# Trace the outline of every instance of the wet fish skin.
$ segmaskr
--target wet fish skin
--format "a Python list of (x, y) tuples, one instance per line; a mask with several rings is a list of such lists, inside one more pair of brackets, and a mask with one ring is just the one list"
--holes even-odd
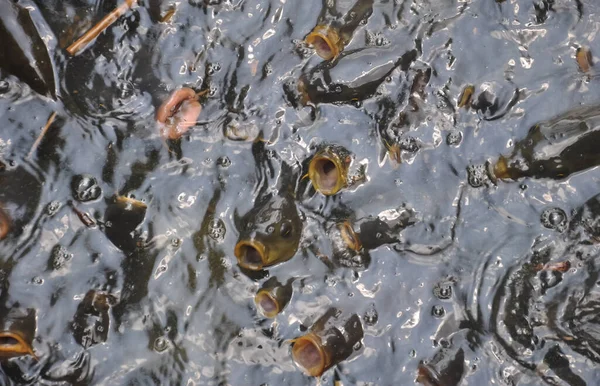
[(366, 99), (374, 95), (378, 88), (395, 69), (399, 68), (405, 72), (417, 58), (418, 54), (416, 49), (409, 49), (399, 56), (399, 47), (369, 47), (342, 53), (337, 59), (319, 64), (301, 76), (298, 82), (298, 88), (303, 102), (322, 103), (347, 103)]

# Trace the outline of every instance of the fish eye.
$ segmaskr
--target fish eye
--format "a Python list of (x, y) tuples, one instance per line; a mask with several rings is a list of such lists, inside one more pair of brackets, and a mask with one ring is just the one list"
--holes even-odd
[(269, 225), (266, 230), (268, 234), (272, 234), (273, 233), (275, 229), (273, 225)]
[(289, 221), (285, 221), (287, 222), (282, 223), (280, 227), (280, 236), (284, 238), (291, 236), (292, 230), (292, 226)]

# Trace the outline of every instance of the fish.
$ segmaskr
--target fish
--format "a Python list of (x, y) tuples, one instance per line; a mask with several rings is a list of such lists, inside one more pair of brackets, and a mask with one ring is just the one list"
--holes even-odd
[(51, 30), (46, 24), (35, 4), (28, 2), (22, 4), (7, 0), (0, 0), (0, 68), (7, 73), (13, 75), (25, 83), (38, 94), (56, 99), (58, 92), (57, 71), (53, 57), (53, 48), (48, 46), (47, 41), (56, 40), (53, 36), (47, 36)]
[(259, 270), (291, 259), (297, 253), (302, 233), (303, 225), (293, 197), (285, 193), (281, 195), (267, 194), (258, 199), (254, 208), (244, 215), (241, 222), (240, 236), (234, 248), (234, 253), (241, 268), (252, 270)]
[(293, 340), (291, 352), (293, 361), (308, 375), (316, 377), (321, 376), (325, 371), (350, 357), (355, 352), (355, 348), (362, 341), (364, 334), (362, 324), (357, 314), (344, 312), (338, 308), (332, 307), (312, 325), (308, 333)]

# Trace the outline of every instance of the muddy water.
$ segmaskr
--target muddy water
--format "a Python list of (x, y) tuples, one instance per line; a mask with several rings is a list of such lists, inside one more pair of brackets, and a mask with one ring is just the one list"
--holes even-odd
[[(12, 53), (23, 49), (26, 38), (47, 49), (38, 67), (41, 83), (24, 64), (2, 67), (0, 83), (0, 152), (4, 168), (0, 175), (0, 202), (12, 221), (9, 234), (0, 243), (0, 302), (4, 320), (13, 310), (35, 310), (34, 357), (26, 356), (3, 361), (0, 368), (2, 384), (105, 385), (291, 385), (318, 384), (318, 380), (304, 375), (291, 360), (288, 340), (301, 335), (332, 306), (360, 316), (365, 335), (352, 356), (324, 374), (320, 384), (409, 385), (414, 383), (420, 361), (432, 361), (440, 350), (463, 353), (464, 359), (449, 369), (465, 385), (595, 385), (600, 374), (599, 269), (593, 224), (599, 211), (587, 201), (599, 193), (600, 170), (592, 169), (561, 180), (527, 179), (474, 189), (467, 184), (467, 166), (506, 153), (534, 124), (579, 107), (600, 104), (595, 66), (583, 74), (574, 58), (579, 47), (598, 53), (599, 6), (592, 0), (564, 1), (375, 1), (371, 15), (359, 24), (337, 65), (330, 68), (302, 41), (316, 23), (324, 5), (319, 1), (142, 1), (75, 57), (64, 49), (117, 5), (114, 1), (2, 1), (29, 16), (28, 26), (9, 47)], [(297, 253), (288, 261), (255, 273), (240, 269), (233, 252), (246, 215), (268, 194), (293, 200), (303, 225)], [(414, 210), (414, 222), (356, 264), (335, 264), (330, 229), (340, 218), (357, 220), (392, 211)], [(365, 171), (366, 180), (330, 197), (315, 192), (304, 177), (309, 156), (324, 142), (344, 146)], [(175, 89), (184, 86), (207, 91), (198, 123), (179, 141), (163, 142), (155, 120), (155, 110)], [(293, 296), (284, 311), (273, 320), (257, 314), (253, 297), (268, 277), (293, 281)], [(121, 228), (105, 214), (117, 195), (144, 201), (146, 208), (141, 225)], [(334, 86), (304, 106), (297, 94), (298, 81), (321, 77)], [(459, 96), (467, 84), (475, 87), (471, 109), (458, 108)], [(29, 155), (42, 128), (54, 111), (58, 116), (37, 148)], [(83, 176), (93, 186), (82, 193), (76, 189)], [(566, 270), (551, 269), (553, 263), (570, 262)], [(396, 156), (387, 153), (393, 143), (403, 150)], [(382, 73), (380, 65), (402, 61)], [(2, 60), (17, 63), (16, 55)], [(338, 1), (345, 10), (351, 2)]]

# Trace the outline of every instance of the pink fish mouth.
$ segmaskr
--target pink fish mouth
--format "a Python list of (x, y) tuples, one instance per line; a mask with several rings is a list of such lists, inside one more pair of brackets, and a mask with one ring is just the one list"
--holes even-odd
[(197, 95), (195, 91), (189, 88), (182, 88), (172, 93), (170, 97), (158, 108), (156, 115), (156, 119), (159, 124), (161, 136), (166, 139), (177, 139), (186, 133), (189, 129), (195, 125), (202, 110), (202, 106), (198, 101)]

